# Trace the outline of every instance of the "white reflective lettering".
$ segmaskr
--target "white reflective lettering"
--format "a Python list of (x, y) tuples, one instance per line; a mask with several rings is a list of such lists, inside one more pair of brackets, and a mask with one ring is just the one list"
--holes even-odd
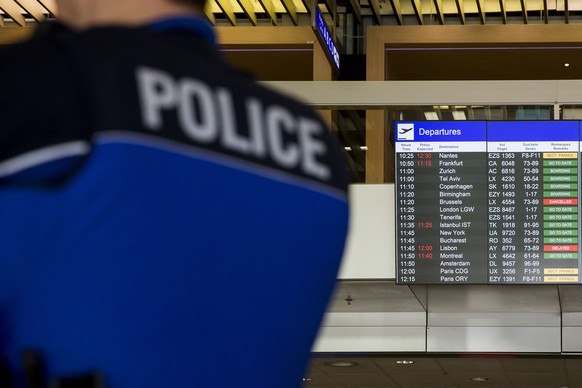
[(248, 153), (250, 148), (249, 141), (237, 133), (237, 122), (234, 110), (234, 105), (231, 93), (225, 89), (219, 89), (217, 92), (217, 97), (221, 114), (223, 135), (221, 140), (224, 146), (230, 149), (238, 151), (242, 153)]
[(176, 100), (176, 92), (174, 83), (172, 77), (167, 73), (154, 69), (143, 67), (139, 67), (136, 72), (139, 97), (142, 107), (142, 120), (147, 129), (158, 130), (163, 126), (162, 114), (162, 110), (174, 107)]
[(164, 114), (175, 114), (180, 128), (187, 137), (197, 143), (221, 145), (225, 150), (257, 158), (269, 158), (283, 169), (294, 169), (299, 168), (307, 175), (324, 180), (329, 180), (332, 174), (329, 166), (322, 162), (327, 152), (327, 145), (322, 139), (326, 130), (320, 121), (307, 117), (295, 116), (289, 109), (250, 97), (243, 101), (238, 101), (229, 89), (222, 87), (212, 88), (207, 84), (193, 78), (176, 79), (166, 72), (141, 66), (136, 71), (137, 86), (143, 124), (146, 129), (158, 131), (164, 128)]
[(266, 114), (266, 118), (268, 133), (268, 141), (272, 159), (282, 166), (288, 168), (293, 168), (297, 166), (299, 162), (299, 150), (296, 144), (289, 142), (285, 147), (284, 140), (284, 132), (291, 134), (295, 134), (297, 130), (295, 120), (289, 111), (279, 106), (274, 105), (267, 108)]
[(322, 140), (315, 137), (315, 135), (321, 134), (324, 129), (318, 121), (302, 117), (299, 120), (299, 140), (302, 152), (302, 158), (301, 163), (304, 171), (310, 175), (323, 179), (328, 179), (331, 174), (329, 167), (319, 162), (317, 157), (325, 154), (327, 149), (325, 144)]
[(213, 100), (213, 94), (209, 87), (205, 84), (196, 80), (188, 79), (180, 82), (180, 91), (178, 115), (179, 121), (186, 134), (194, 140), (206, 143), (215, 141), (219, 132), (216, 107), (216, 103)]
[(246, 101), (249, 132), (251, 141), (250, 146), (250, 150), (255, 156), (260, 157), (265, 156), (266, 152), (265, 136), (264, 135), (265, 129), (263, 112), (263, 108), (261, 102), (255, 98), (251, 98)]

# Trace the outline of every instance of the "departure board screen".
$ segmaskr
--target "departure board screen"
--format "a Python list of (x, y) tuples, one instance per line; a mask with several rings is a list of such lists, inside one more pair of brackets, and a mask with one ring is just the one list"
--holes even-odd
[(580, 123), (576, 121), (516, 121), (508, 122), (458, 121), (452, 122), (431, 121), (427, 122), (399, 122), (395, 124), (396, 278), (397, 284), (580, 284), (578, 187), (579, 173), (578, 163), (581, 147)]

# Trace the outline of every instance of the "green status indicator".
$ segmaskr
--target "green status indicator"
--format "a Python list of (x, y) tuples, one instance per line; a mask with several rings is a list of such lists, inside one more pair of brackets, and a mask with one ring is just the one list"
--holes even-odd
[(576, 252), (546, 252), (548, 253), (544, 253), (544, 259), (578, 259), (578, 253)]
[(544, 214), (544, 220), (547, 221), (578, 221), (578, 214)]
[(579, 181), (577, 175), (546, 175), (548, 176), (543, 176), (543, 181), (546, 182), (575, 182)]
[(543, 162), (543, 166), (546, 167), (567, 167), (569, 166), (574, 167), (578, 166), (577, 159), (563, 160), (559, 160), (545, 159)]
[(578, 236), (578, 230), (572, 229), (548, 229), (544, 230), (544, 236)]
[(544, 228), (573, 228), (578, 228), (578, 222), (544, 222)]
[(544, 213), (578, 213), (578, 209), (577, 206), (544, 206), (543, 209)]
[(562, 175), (577, 174), (578, 170), (577, 167), (551, 167), (549, 168), (543, 168), (543, 173), (546, 174), (558, 174)]
[(576, 237), (546, 237), (548, 238), (544, 238), (544, 244), (577, 244), (578, 242), (578, 238)]
[(577, 197), (577, 191), (544, 191), (542, 195), (546, 198), (573, 198)]
[(546, 183), (544, 184), (543, 185), (543, 189), (546, 190), (577, 190), (579, 186), (575, 183)]

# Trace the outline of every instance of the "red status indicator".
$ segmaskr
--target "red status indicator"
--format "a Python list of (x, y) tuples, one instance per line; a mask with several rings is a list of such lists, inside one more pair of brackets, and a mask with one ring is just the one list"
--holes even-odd
[(578, 203), (578, 199), (568, 198), (547, 198), (543, 200), (543, 204), (546, 205), (577, 205)]
[(578, 246), (576, 245), (545, 245), (544, 247), (544, 251), (554, 251), (552, 252), (561, 251), (568, 251), (572, 252), (574, 251), (578, 251)]

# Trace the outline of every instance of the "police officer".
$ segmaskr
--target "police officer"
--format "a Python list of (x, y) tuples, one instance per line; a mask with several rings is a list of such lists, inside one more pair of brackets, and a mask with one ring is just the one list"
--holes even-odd
[(45, 366), (39, 381), (65, 385), (97, 373), (109, 388), (202, 387), (299, 387), (311, 346), (335, 280), (347, 227), (346, 179), (340, 154), (324, 124), (310, 109), (239, 76), (220, 56), (213, 31), (201, 17), (203, 4), (198, 0), (57, 0), (60, 23), (43, 24), (29, 41), (0, 50), (0, 343), (16, 387), (25, 381), (21, 357), (26, 350), (29, 372), (32, 353), (42, 355)]

